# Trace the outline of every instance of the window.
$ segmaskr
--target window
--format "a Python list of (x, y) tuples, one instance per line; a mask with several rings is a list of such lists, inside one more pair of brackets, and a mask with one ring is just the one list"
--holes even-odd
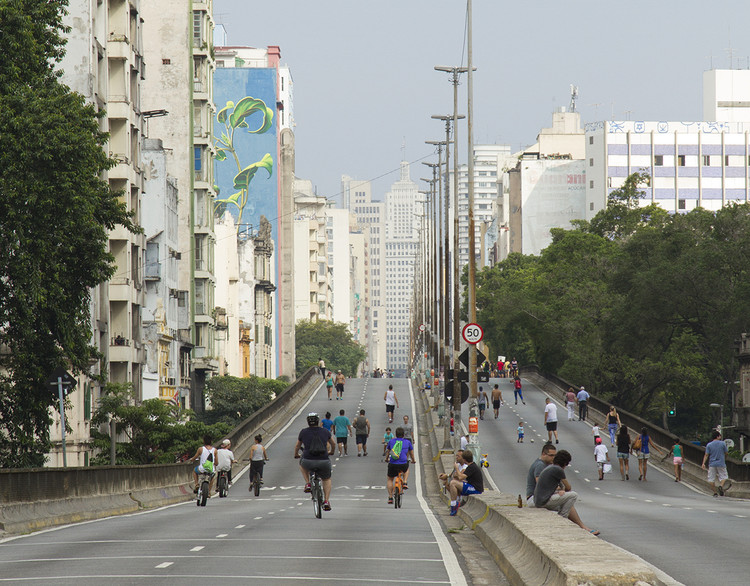
[(200, 11), (193, 11), (193, 47), (201, 47), (202, 43), (203, 34), (202, 33), (202, 26), (203, 22), (202, 15)]
[(678, 209), (683, 210), (687, 209), (686, 208), (686, 200), (684, 199), (678, 199)]
[(686, 156), (684, 155), (678, 155), (677, 159), (678, 163), (678, 166), (683, 167), (686, 165)]
[(589, 165), (592, 166), (594, 165), (594, 160), (595, 159), (591, 158), (589, 160)]
[(703, 167), (704, 166), (710, 166), (711, 164), (711, 159), (710, 155), (703, 155), (702, 160)]
[(664, 156), (662, 155), (655, 155), (654, 158), (654, 166), (663, 166), (664, 162)]
[(592, 179), (590, 182), (590, 188), (593, 189), (594, 187), (594, 182)]
[(593, 211), (594, 209), (594, 203), (592, 202), (590, 202), (590, 211)]
[(595, 137), (591, 136), (589, 138), (589, 144), (592, 145), (594, 144), (594, 138)]

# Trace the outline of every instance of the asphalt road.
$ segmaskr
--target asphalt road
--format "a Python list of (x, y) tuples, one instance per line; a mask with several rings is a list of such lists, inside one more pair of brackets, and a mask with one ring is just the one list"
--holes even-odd
[[(567, 470), (568, 479), (579, 496), (576, 508), (585, 524), (601, 531), (601, 538), (637, 555), (684, 584), (750, 584), (746, 541), (750, 527), (750, 503), (729, 497), (717, 498), (695, 490), (652, 466), (648, 467), (647, 482), (638, 482), (637, 460), (630, 455), (630, 481), (621, 481), (615, 448), (610, 447), (607, 433), (602, 431), (613, 465), (613, 472), (599, 482), (593, 454), (593, 440), (590, 424), (577, 421), (567, 421), (567, 412), (557, 396), (559, 448), (568, 450), (574, 458)], [(526, 476), (529, 466), (539, 454), (547, 436), (543, 415), (545, 394), (530, 382), (522, 379), (526, 405), (514, 403), (511, 381), (507, 379), (495, 379), (481, 385), (487, 390), (499, 383), (505, 402), (497, 421), (489, 408), (479, 426), (481, 451), (489, 454), (491, 467), (487, 470), (502, 492), (525, 495)], [(520, 419), (525, 422), (525, 443), (517, 443), (517, 427)], [(468, 411), (464, 404), (463, 421), (467, 421)]]
[[(420, 475), (414, 468), (401, 510), (388, 506), (385, 488), (386, 465), (381, 462), (383, 433), (386, 425), (383, 395), (389, 383), (394, 384), (399, 398), (398, 421), (405, 414), (414, 415), (406, 379), (354, 379), (347, 383), (343, 401), (328, 401), (323, 388), (300, 413), (291, 414), (290, 426), (266, 445), (270, 459), (264, 473), (266, 484), (258, 498), (249, 493), (247, 473), (237, 476), (227, 499), (212, 498), (205, 507), (196, 507), (194, 501), (157, 510), (72, 525), (0, 541), (0, 582), (112, 584), (242, 582), (293, 584), (320, 581), (351, 584), (466, 584), (464, 575), (443, 529), (422, 498)], [(315, 520), (309, 495), (303, 493), (302, 477), (292, 451), (300, 428), (306, 427), (305, 416), (311, 411), (335, 413), (343, 407), (348, 417), (364, 407), (372, 427), (369, 457), (357, 457), (352, 437), (348, 456), (334, 459), (332, 510)]]

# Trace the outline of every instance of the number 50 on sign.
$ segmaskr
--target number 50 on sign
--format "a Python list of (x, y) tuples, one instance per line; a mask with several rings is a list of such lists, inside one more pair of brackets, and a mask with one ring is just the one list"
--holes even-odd
[(476, 344), (483, 339), (483, 330), (480, 325), (474, 323), (470, 323), (465, 325), (462, 331), (462, 336), (465, 341), (470, 344)]

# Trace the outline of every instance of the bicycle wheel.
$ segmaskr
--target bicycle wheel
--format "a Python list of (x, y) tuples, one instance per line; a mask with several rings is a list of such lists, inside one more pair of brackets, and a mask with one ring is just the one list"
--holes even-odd
[(394, 489), (394, 508), (398, 509), (399, 508), (401, 507), (401, 494), (402, 496), (401, 487), (397, 485)]
[(200, 488), (199, 497), (199, 506), (205, 506), (208, 498), (209, 492), (209, 481), (203, 481)]
[(256, 472), (254, 479), (254, 494), (257, 498), (259, 496), (261, 487), (261, 481), (260, 477)]
[(314, 513), (316, 518), (320, 519), (322, 516), (322, 512), (323, 496), (320, 481), (316, 478), (313, 485), (312, 495), (313, 499)]
[(196, 504), (197, 506), (201, 506), (201, 491), (199, 486), (199, 489), (197, 493), (196, 494)]
[(221, 475), (218, 480), (218, 493), (220, 498), (225, 498), (228, 494), (227, 482), (227, 478), (225, 475)]

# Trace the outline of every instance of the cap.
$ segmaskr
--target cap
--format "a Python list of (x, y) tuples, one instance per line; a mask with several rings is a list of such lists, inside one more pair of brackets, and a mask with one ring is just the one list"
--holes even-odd
[(601, 437), (596, 437), (595, 439), (595, 443), (598, 445), (602, 443), (602, 441)]
[(229, 439), (224, 439), (222, 442), (222, 446), (230, 445), (230, 443), (231, 443)]
[(586, 387), (582, 386), (581, 385), (580, 390), (585, 390), (585, 388)]

